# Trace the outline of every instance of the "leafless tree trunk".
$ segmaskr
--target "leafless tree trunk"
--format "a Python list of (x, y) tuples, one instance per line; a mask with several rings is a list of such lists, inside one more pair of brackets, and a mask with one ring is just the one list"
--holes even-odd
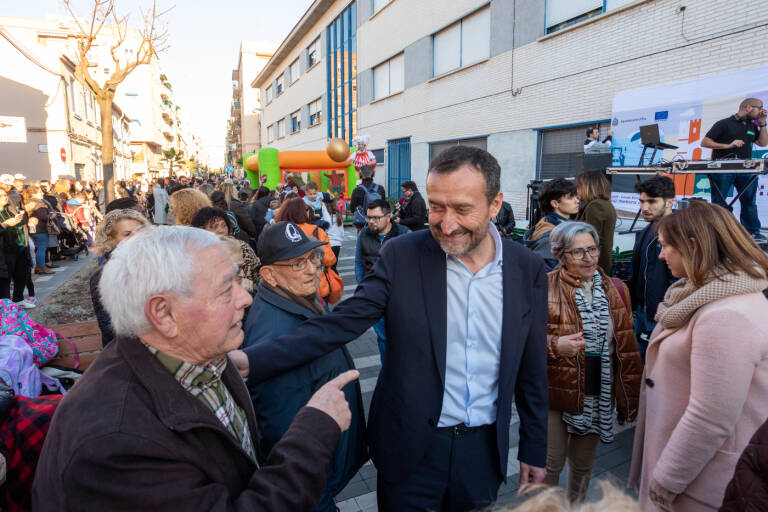
[[(99, 105), (101, 117), (102, 155), (105, 195), (107, 202), (113, 200), (115, 192), (114, 173), (114, 149), (112, 107), (117, 86), (138, 66), (150, 63), (153, 57), (168, 48), (168, 33), (161, 19), (171, 10), (159, 11), (154, 0), (151, 9), (140, 11), (144, 23), (140, 31), (141, 41), (137, 49), (129, 55), (121, 57), (118, 51), (125, 41), (128, 31), (128, 16), (118, 16), (115, 9), (115, 0), (93, 0), (93, 7), (87, 18), (79, 18), (74, 11), (70, 0), (64, 0), (64, 4), (76, 23), (78, 46), (76, 70), (76, 76), (93, 90)], [(88, 54), (103, 28), (111, 20), (115, 33), (109, 42), (111, 56), (115, 67), (110, 76), (101, 85), (94, 79), (89, 70)]]

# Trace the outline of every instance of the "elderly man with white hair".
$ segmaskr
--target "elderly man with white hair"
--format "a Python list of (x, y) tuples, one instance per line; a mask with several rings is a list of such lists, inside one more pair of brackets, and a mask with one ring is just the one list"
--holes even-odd
[(257, 423), (247, 388), (226, 355), (243, 342), (242, 317), (252, 298), (238, 281), (238, 270), (217, 237), (204, 230), (181, 226), (147, 229), (119, 245), (104, 268), (100, 284), (101, 298), (113, 321), (118, 340), (108, 346), (62, 402), (51, 425), (38, 466), (33, 497), (34, 510), (311, 510), (323, 493), (326, 470), (341, 432), (350, 426), (350, 411), (341, 388), (359, 375), (356, 371), (347, 371), (321, 388), (298, 413), (287, 432), (268, 455), (259, 453)]

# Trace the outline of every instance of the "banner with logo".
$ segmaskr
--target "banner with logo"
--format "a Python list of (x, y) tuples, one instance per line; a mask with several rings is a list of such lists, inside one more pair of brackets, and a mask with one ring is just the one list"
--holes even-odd
[[(643, 149), (640, 138), (639, 127), (645, 125), (658, 124), (662, 142), (678, 146), (676, 150), (657, 151), (652, 163), (656, 164), (679, 156), (688, 160), (710, 160), (711, 150), (701, 147), (701, 141), (715, 122), (736, 113), (742, 100), (748, 97), (756, 97), (768, 105), (768, 65), (719, 75), (704, 77), (694, 80), (620, 92), (613, 98), (612, 135), (613, 166), (638, 166)], [(634, 212), (638, 206), (638, 196), (634, 192), (635, 176), (614, 176), (612, 201), (617, 209)], [(705, 175), (676, 175), (675, 179), (677, 199), (692, 197), (710, 199), (710, 183)], [(762, 174), (758, 179), (757, 204), (762, 225), (768, 228), (768, 176)], [(768, 148), (753, 146), (752, 158), (759, 158), (768, 153)], [(736, 196), (733, 186), (725, 195), (727, 200)], [(648, 149), (643, 164), (649, 165), (652, 150)], [(734, 215), (739, 215), (739, 200), (734, 205)]]

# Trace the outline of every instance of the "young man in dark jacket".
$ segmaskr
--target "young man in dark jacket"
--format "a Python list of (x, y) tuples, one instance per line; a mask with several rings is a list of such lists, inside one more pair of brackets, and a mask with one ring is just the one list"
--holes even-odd
[[(369, 165), (363, 165), (360, 171), (361, 183), (353, 191), (350, 198), (350, 208), (353, 213), (360, 207), (364, 216), (369, 200), (382, 199), (386, 198), (385, 190), (383, 186), (377, 184), (373, 181), (375, 173), (374, 169)], [(355, 224), (360, 230), (365, 224), (359, 224)]]
[(657, 224), (660, 219), (671, 213), (675, 195), (674, 183), (669, 177), (657, 176), (636, 184), (635, 189), (640, 195), (640, 205), (643, 218), (649, 223), (644, 230), (636, 234), (632, 262), (632, 273), (629, 286), (633, 304), (636, 308), (635, 323), (635, 332), (641, 352), (644, 358), (650, 335), (656, 324), (654, 320), (658, 305), (663, 299), (667, 289), (675, 280), (665, 262), (659, 259), (661, 248), (658, 239)]
[[(372, 270), (379, 256), (383, 244), (397, 236), (411, 232), (407, 227), (392, 222), (389, 203), (382, 198), (371, 202), (368, 206), (366, 218), (367, 224), (359, 233), (356, 247), (355, 266), (355, 274), (357, 282), (361, 282), (364, 276)], [(386, 334), (383, 316), (373, 327), (376, 333), (382, 361), (383, 364), (385, 357), (385, 348)]]
[(404, 201), (401, 207), (401, 213), (399, 217), (395, 219), (395, 222), (413, 231), (427, 228), (427, 211), (426, 202), (418, 190), (416, 183), (412, 181), (406, 181), (401, 184), (402, 193), (404, 197)]
[(540, 219), (538, 223), (527, 231), (524, 236), (524, 245), (539, 255), (544, 259), (548, 273), (558, 265), (557, 259), (552, 255), (549, 238), (550, 233), (556, 226), (565, 221), (569, 220), (579, 212), (579, 201), (575, 184), (569, 180), (559, 177), (546, 182), (542, 186), (539, 193), (539, 201), (541, 209), (545, 216)]

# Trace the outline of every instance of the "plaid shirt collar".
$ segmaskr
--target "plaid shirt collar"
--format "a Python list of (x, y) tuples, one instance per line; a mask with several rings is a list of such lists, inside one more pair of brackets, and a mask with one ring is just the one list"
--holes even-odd
[(221, 378), (227, 365), (227, 358), (217, 359), (203, 366), (185, 362), (160, 351), (141, 340), (142, 344), (155, 356), (162, 365), (166, 367), (183, 388), (204, 404), (239, 442), (244, 451), (258, 464), (257, 458), (245, 412), (237, 404)]
[(171, 373), (174, 377), (182, 386), (186, 390), (195, 396), (212, 386), (216, 386), (221, 380), (224, 371), (227, 365), (227, 359), (223, 358), (212, 361), (206, 365), (199, 365), (186, 362), (159, 351), (155, 348), (145, 344), (147, 348)]

